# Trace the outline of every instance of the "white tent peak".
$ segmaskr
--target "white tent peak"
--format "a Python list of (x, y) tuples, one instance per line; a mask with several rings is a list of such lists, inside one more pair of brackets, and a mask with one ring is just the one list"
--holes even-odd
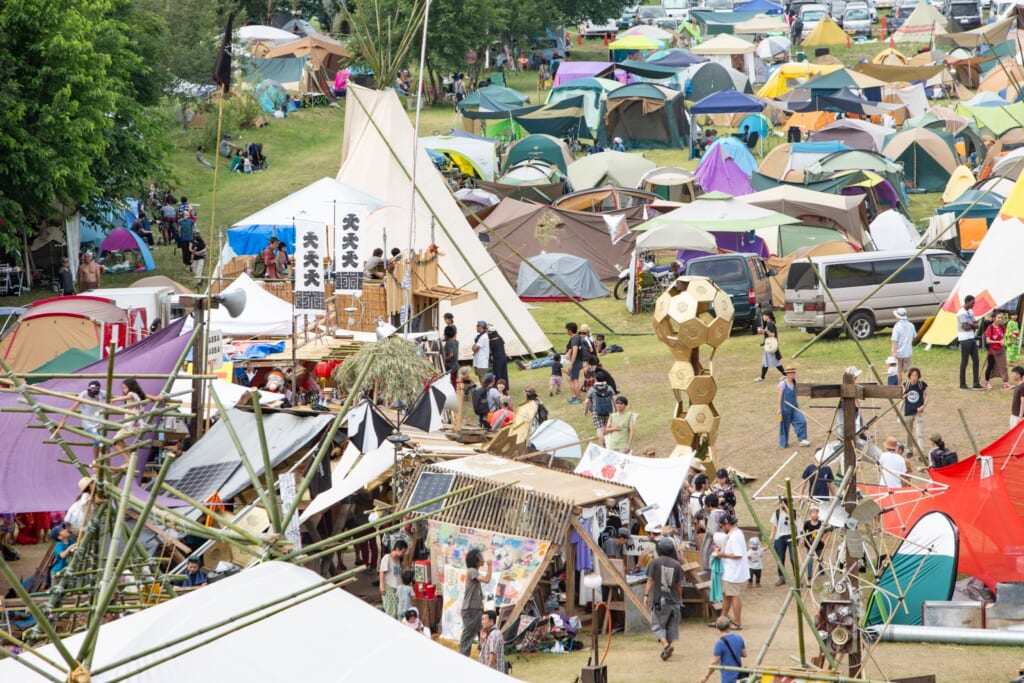
[(259, 225), (282, 226), (291, 226), (297, 223), (314, 223), (320, 225), (335, 225), (337, 206), (357, 204), (366, 206), (371, 212), (383, 207), (384, 202), (372, 194), (329, 177), (325, 177), (238, 221), (232, 227)]
[[(388, 205), (369, 216), (366, 222), (367, 240), (370, 247), (384, 246), (385, 234), (388, 247), (396, 245), (405, 250), (409, 243), (410, 212), (414, 217), (412, 243), (416, 251), (426, 250), (433, 240), (441, 254), (442, 285), (478, 292), (477, 299), (453, 306), (441, 301), (440, 313), (451, 311), (465, 327), (478, 320), (485, 320), (496, 326), (505, 340), (507, 354), (515, 356), (545, 351), (551, 348), (551, 343), (516, 294), (463, 215), (443, 178), (430, 161), (422, 144), (414, 139), (414, 131), (404, 107), (393, 90), (376, 91), (352, 85), (348, 89), (341, 166), (337, 179), (365, 192), (380, 196)], [(411, 179), (414, 144), (416, 157), (417, 194), (412, 207)], [(471, 344), (461, 344), (462, 357), (469, 358)]]
[[(222, 307), (211, 310), (210, 315), (211, 328), (219, 331), (226, 336), (289, 336), (292, 332), (293, 308), (291, 304), (268, 292), (247, 274), (243, 272), (225, 289), (224, 293), (240, 290), (245, 292), (246, 296), (245, 308), (237, 318), (231, 318), (226, 309)], [(302, 319), (298, 323), (301, 330)]]

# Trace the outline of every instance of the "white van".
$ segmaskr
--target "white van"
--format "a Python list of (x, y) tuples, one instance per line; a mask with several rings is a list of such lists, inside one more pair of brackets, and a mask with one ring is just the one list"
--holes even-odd
[[(904, 250), (833, 255), (812, 259), (797, 259), (790, 265), (785, 290), (785, 324), (817, 334), (839, 317), (826, 291), (826, 286), (846, 316), (856, 338), (862, 340), (871, 337), (878, 328), (889, 327), (895, 323), (894, 313), (897, 308), (904, 307), (911, 321), (918, 325), (935, 313), (955, 287), (965, 267), (964, 262), (952, 252), (929, 248), (920, 255), (915, 250)], [(908, 261), (908, 265), (857, 309), (856, 305)], [(832, 328), (837, 335), (842, 327)]]

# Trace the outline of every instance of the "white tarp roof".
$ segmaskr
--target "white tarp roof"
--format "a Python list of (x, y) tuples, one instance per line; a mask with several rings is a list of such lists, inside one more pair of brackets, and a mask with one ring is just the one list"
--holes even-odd
[[(386, 443), (376, 449), (365, 453), (340, 481), (333, 481), (332, 487), (316, 496), (300, 517), (300, 523), (306, 522), (309, 518), (318, 513), (328, 509), (345, 498), (355, 493), (395, 465), (395, 450), (393, 444)], [(333, 473), (335, 477), (339, 475), (337, 468)]]
[(251, 41), (292, 41), (297, 38), (296, 34), (272, 26), (260, 25), (241, 26), (237, 31), (237, 36), (239, 40), (248, 42)]
[[(250, 393), (253, 389), (219, 379), (209, 380), (206, 389), (206, 418), (211, 418), (218, 413), (217, 403), (214, 399), (213, 395), (214, 391), (221, 403), (227, 408), (234, 407), (242, 398)], [(191, 412), (192, 402), (192, 394), (183, 392), (190, 392), (192, 387), (192, 379), (175, 379), (171, 390), (172, 394), (179, 394), (174, 398), (181, 403), (182, 411)], [(260, 396), (260, 404), (265, 405), (282, 400), (283, 396), (275, 393), (257, 390)]]
[[(293, 306), (287, 302), (268, 292), (246, 273), (241, 273), (235, 281), (224, 290), (224, 294), (240, 289), (246, 293), (246, 306), (238, 318), (231, 318), (226, 308), (222, 306), (210, 311), (210, 328), (219, 331), (226, 337), (279, 336), (290, 336), (292, 332)], [(303, 323), (301, 318), (298, 322), (298, 329), (302, 329)]]
[(366, 206), (371, 213), (383, 206), (384, 202), (371, 194), (331, 178), (324, 177), (311, 184), (252, 214), (235, 223), (232, 227), (259, 225), (282, 226), (303, 226), (310, 223), (327, 226), (337, 224), (339, 207), (355, 204)]
[[(95, 670), (124, 659), (128, 662), (92, 677), (92, 683), (105, 683), (118, 679), (144, 683), (181, 683), (188, 680), (329, 683), (377, 681), (393, 676), (387, 665), (399, 652), (404, 661), (415, 662), (417, 683), (447, 683), (451, 681), (498, 683), (512, 679), (454, 651), (435, 643), (342, 589), (329, 589), (318, 595), (323, 579), (308, 569), (272, 560), (195, 591), (101, 626), (92, 665)], [(51, 680), (9, 658), (0, 660), (0, 679), (6, 683), (32, 683)], [(18, 656), (56, 679), (65, 680), (68, 675), (27, 652)], [(72, 653), (77, 653), (85, 636), (80, 633), (62, 640)], [(63, 661), (52, 644), (39, 647), (40, 653), (55, 663)], [(184, 641), (144, 656), (140, 652), (181, 637)], [(272, 606), (245, 617), (237, 616), (265, 603)], [(311, 589), (295, 598), (286, 597), (305, 589)], [(177, 652), (181, 654), (163, 662), (158, 661)], [(224, 620), (228, 623), (216, 628), (208, 627)], [(206, 633), (188, 637), (201, 629)]]
[[(495, 325), (505, 341), (508, 355), (516, 356), (549, 350), (552, 345), (515, 292), (464, 217), (443, 178), (430, 161), (420, 143), (417, 147), (417, 182), (420, 192), (415, 203), (413, 245), (416, 250), (424, 250), (430, 245), (432, 233), (442, 255), (440, 265), (443, 272), (440, 284), (478, 292), (477, 299), (453, 306), (446, 302), (440, 304), (441, 313), (452, 311), (458, 324), (467, 329), (480, 319)], [(383, 246), (386, 227), (388, 247), (396, 244), (404, 249), (408, 246), (414, 132), (404, 107), (393, 90), (375, 91), (350, 84), (348, 88), (341, 168), (337, 179), (378, 196), (387, 201), (387, 206), (370, 215), (367, 222), (368, 247)], [(462, 344), (462, 357), (471, 355), (470, 344)], [(431, 230), (432, 212), (437, 222)]]

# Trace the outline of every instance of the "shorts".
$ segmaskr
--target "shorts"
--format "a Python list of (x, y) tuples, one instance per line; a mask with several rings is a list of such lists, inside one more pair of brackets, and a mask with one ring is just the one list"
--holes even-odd
[(558, 376), (552, 375), (550, 378), (550, 387), (562, 387), (562, 378), (559, 374)]
[(572, 364), (569, 371), (569, 379), (575, 381), (579, 380), (580, 374), (582, 370), (582, 361)]
[(591, 413), (592, 424), (596, 429), (600, 429), (604, 428), (607, 424), (609, 416), (603, 415), (598, 415)]
[(675, 642), (679, 640), (680, 606), (675, 604), (669, 604), (663, 608), (651, 607), (650, 612), (651, 630), (657, 639), (664, 638), (670, 642)]
[(92, 446), (95, 448), (99, 448), (101, 444), (99, 440), (100, 434), (98, 425), (97, 427), (92, 427), (85, 430), (93, 437)]
[(737, 597), (741, 595), (743, 583), (735, 583), (723, 580), (721, 583), (723, 595), (725, 597)]
[(486, 374), (487, 374), (489, 369), (486, 367), (481, 368), (479, 367), (475, 367), (474, 365), (474, 371), (478, 376), (482, 376)]
[(911, 367), (912, 361), (912, 357), (897, 357), (897, 369), (901, 376), (905, 376), (909, 371)]

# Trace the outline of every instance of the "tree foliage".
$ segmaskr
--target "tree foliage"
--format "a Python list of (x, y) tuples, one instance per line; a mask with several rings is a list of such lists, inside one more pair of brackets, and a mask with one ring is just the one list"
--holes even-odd
[(152, 73), (144, 57), (144, 29), (129, 0), (7, 0), (0, 4), (0, 86), (5, 94), (5, 104), (0, 113), (0, 248), (13, 249), (24, 231), (31, 234), (40, 222), (61, 212), (90, 207), (92, 201), (119, 197), (142, 188), (143, 179), (165, 171), (161, 123), (143, 107), (157, 96), (144, 87)]
[(350, 26), (350, 46), (359, 57), (359, 61), (372, 70), (379, 88), (391, 87), (401, 69), (405, 67), (412, 45), (417, 44), (423, 20), (425, 5), (425, 0), (353, 0), (352, 5), (340, 4), (339, 18)]

